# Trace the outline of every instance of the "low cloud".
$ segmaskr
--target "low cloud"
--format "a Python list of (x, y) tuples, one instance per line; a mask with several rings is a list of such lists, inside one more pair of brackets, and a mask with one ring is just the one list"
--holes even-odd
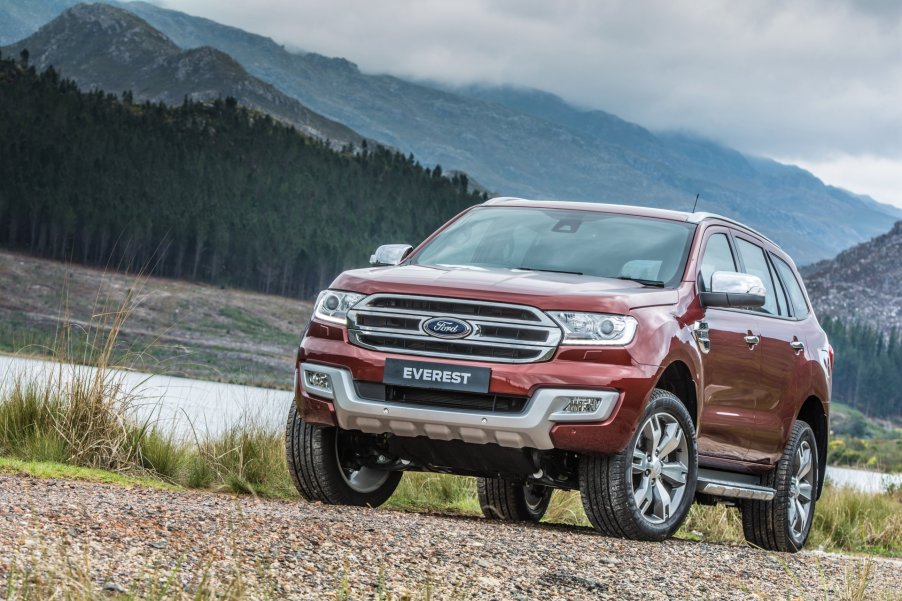
[[(266, 35), (289, 46), (349, 59), (368, 72), (456, 83), (502, 83), (546, 89), (582, 106), (603, 109), (650, 128), (690, 130), (758, 155), (798, 157), (812, 164), (828, 164), (840, 155), (865, 160), (902, 161), (902, 3), (895, 1), (818, 0), (738, 2), (734, 0), (651, 1), (539, 0), (402, 0), (362, 1), (266, 0), (226, 3), (216, 0), (163, 0), (164, 5)], [(902, 189), (895, 198), (902, 204)]]

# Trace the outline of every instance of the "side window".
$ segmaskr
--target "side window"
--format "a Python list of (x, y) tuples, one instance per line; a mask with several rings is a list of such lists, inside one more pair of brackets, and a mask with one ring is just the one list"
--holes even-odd
[(699, 284), (701, 291), (711, 291), (711, 278), (714, 272), (719, 271), (736, 271), (736, 266), (732, 252), (726, 234), (718, 233), (710, 236), (706, 244), (700, 268), (699, 277)]
[(756, 310), (773, 315), (778, 315), (779, 313), (775, 288), (765, 254), (764, 250), (760, 247), (741, 238), (736, 238), (738, 251), (745, 265), (745, 272), (760, 278), (766, 289), (765, 303), (763, 307)]
[(785, 290), (779, 278), (775, 272), (772, 262), (769, 266), (769, 270), (772, 282), (774, 283), (774, 288), (777, 302), (779, 316), (790, 317), (790, 312)]
[(791, 267), (784, 261), (780, 258), (772, 254), (771, 256), (774, 264), (787, 290), (788, 296), (794, 310), (794, 314), (797, 319), (803, 319), (808, 316), (809, 310), (802, 289)]

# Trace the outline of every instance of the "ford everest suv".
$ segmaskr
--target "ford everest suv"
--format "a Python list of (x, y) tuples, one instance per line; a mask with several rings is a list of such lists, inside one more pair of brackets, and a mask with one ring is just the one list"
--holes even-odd
[(327, 503), (378, 506), (390, 497), (405, 470), (476, 476), (483, 515), (504, 520), (540, 520), (555, 489), (579, 489), (588, 520), (604, 535), (657, 541), (675, 533), (693, 502), (737, 504), (747, 540), (762, 548), (793, 552), (805, 545), (824, 478), (833, 355), (791, 259), (768, 238), (736, 222), (716, 215), (603, 204), (531, 201), (507, 198), (492, 200), (462, 212), (416, 248), (394, 244), (378, 248), (370, 268), (345, 271), (319, 297), (297, 354), (295, 400), (288, 417), (286, 445), (289, 470), (302, 497)]

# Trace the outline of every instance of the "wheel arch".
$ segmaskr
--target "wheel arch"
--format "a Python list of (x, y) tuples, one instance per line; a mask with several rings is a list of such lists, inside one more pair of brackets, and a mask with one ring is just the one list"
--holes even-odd
[(796, 419), (807, 423), (813, 430), (817, 446), (818, 458), (818, 476), (817, 499), (822, 492), (827, 460), (826, 461), (829, 432), (827, 415), (822, 400), (813, 395), (807, 398), (800, 409)]
[(688, 365), (679, 358), (671, 362), (663, 371), (654, 388), (659, 388), (674, 394), (684, 405), (693, 421), (693, 426), (698, 430), (699, 418), (698, 395), (697, 384)]

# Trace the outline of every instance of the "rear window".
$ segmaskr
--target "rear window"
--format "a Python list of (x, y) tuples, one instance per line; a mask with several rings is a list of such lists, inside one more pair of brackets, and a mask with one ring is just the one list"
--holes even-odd
[(783, 260), (772, 254), (771, 255), (773, 262), (785, 287), (796, 318), (801, 319), (805, 318), (809, 313), (809, 309), (805, 300), (805, 296), (792, 268)]

